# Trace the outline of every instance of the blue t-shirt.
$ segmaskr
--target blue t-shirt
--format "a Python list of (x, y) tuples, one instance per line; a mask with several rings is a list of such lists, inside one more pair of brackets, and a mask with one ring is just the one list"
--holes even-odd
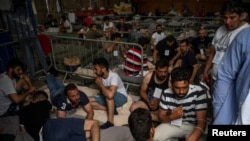
[(88, 104), (89, 103), (89, 99), (88, 98), (84, 92), (79, 91), (80, 96), (80, 100), (77, 106), (73, 107), (69, 100), (68, 99), (66, 95), (62, 94), (57, 95), (53, 100), (53, 102), (52, 100), (53, 105), (57, 107), (57, 110), (68, 111), (79, 107), (80, 106), (84, 106)]

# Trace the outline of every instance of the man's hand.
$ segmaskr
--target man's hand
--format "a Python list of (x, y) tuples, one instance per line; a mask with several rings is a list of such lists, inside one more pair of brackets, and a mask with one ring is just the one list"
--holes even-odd
[(151, 100), (150, 100), (148, 104), (150, 109), (152, 110), (156, 110), (158, 108), (160, 100), (155, 98)]
[(102, 78), (100, 77), (96, 77), (95, 82), (95, 83), (99, 86), (103, 85)]
[(208, 73), (204, 72), (202, 76), (202, 80), (207, 83), (210, 83), (210, 79)]
[(29, 88), (28, 93), (33, 95), (35, 91), (35, 86), (34, 88), (33, 86)]
[(175, 107), (177, 108), (173, 109), (172, 113), (172, 117), (173, 119), (177, 119), (182, 118), (184, 113), (183, 112), (182, 106), (178, 106), (180, 107)]

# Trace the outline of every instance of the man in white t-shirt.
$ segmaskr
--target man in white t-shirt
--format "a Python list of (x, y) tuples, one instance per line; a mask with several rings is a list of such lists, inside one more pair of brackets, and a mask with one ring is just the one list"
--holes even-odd
[[(232, 1), (226, 2), (223, 8), (224, 18), (224, 25), (220, 27), (219, 28), (216, 32), (212, 42), (212, 46), (210, 48), (210, 54), (206, 64), (206, 66), (203, 73), (203, 80), (209, 82), (208, 75), (209, 68), (212, 67), (211, 74), (213, 85), (212, 83), (213, 109), (214, 124), (224, 124), (231, 123), (232, 117), (233, 116), (228, 116), (231, 112), (230, 108), (228, 111), (228, 107), (233, 106), (229, 104), (230, 98), (228, 99), (224, 94), (220, 93), (217, 92), (219, 88), (215, 87), (218, 80), (218, 68), (222, 65), (221, 61), (223, 57), (231, 43), (239, 32), (248, 27), (250, 27), (248, 23), (244, 21), (243, 14), (245, 12), (243, 7), (240, 3)], [(224, 86), (219, 86), (222, 87)]]
[(90, 104), (92, 105), (93, 109), (100, 110), (105, 110), (107, 111), (108, 121), (99, 127), (102, 129), (105, 129), (114, 126), (114, 115), (118, 114), (116, 110), (116, 107), (120, 107), (126, 103), (127, 101), (127, 93), (123, 83), (121, 79), (117, 73), (113, 72), (109, 69), (109, 64), (107, 60), (103, 57), (101, 57), (93, 60), (94, 70), (94, 72), (97, 76), (95, 81), (100, 90), (101, 94), (90, 97)]
[(104, 34), (106, 38), (109, 38), (113, 31), (114, 33), (115, 29), (115, 26), (113, 22), (111, 22), (109, 17), (107, 16), (106, 15), (103, 19), (103, 23), (104, 21), (103, 26), (103, 30), (105, 34)]
[(212, 45), (209, 49), (210, 54), (209, 55), (203, 74), (203, 80), (208, 81), (209, 81), (208, 75), (209, 73), (211, 67), (211, 72), (212, 82), (213, 82), (217, 80), (217, 75), (218, 67), (226, 51), (226, 50), (235, 37), (241, 30), (246, 28), (250, 26), (248, 23), (244, 21), (243, 12), (244, 9), (238, 4), (233, 2), (230, 2), (226, 3), (223, 10), (224, 14), (224, 25), (218, 28), (216, 32), (212, 41)]
[(72, 33), (73, 29), (71, 24), (69, 20), (68, 21), (66, 17), (64, 14), (61, 18), (60, 25), (60, 32), (67, 33)]
[(165, 33), (162, 32), (163, 28), (162, 30), (162, 25), (158, 24), (156, 27), (156, 31), (152, 34), (151, 41), (150, 42), (152, 51), (154, 49), (158, 42), (166, 37)]

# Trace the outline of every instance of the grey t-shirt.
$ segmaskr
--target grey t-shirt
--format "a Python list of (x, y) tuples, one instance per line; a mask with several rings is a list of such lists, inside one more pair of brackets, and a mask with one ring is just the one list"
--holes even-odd
[(100, 134), (101, 140), (99, 141), (132, 141), (134, 140), (132, 135), (128, 127), (126, 126), (113, 126), (115, 127), (111, 127), (106, 129), (102, 129), (100, 130)]
[(1, 74), (0, 75), (0, 116), (4, 114), (8, 109), (10, 105), (12, 102), (10, 98), (9, 97), (10, 93), (11, 94), (17, 93), (15, 87), (15, 80), (11, 80), (6, 74), (7, 73), (3, 73)]

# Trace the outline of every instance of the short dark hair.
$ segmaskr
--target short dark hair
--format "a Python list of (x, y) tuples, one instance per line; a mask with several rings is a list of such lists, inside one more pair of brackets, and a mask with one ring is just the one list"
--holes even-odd
[(96, 23), (92, 23), (90, 26), (92, 29), (93, 26), (97, 26), (97, 24)]
[(191, 71), (189, 69), (182, 67), (176, 67), (178, 68), (174, 68), (171, 73), (171, 81), (172, 83), (176, 81), (189, 81), (189, 80), (191, 76)]
[(63, 15), (61, 16), (62, 20), (66, 20), (67, 19), (65, 15)]
[(222, 12), (224, 13), (228, 12), (232, 13), (236, 13), (240, 15), (244, 12), (245, 12), (245, 10), (241, 1), (240, 0), (236, 0), (232, 1), (234, 0), (230, 0), (226, 2), (223, 7)]
[(23, 71), (25, 70), (24, 65), (22, 61), (19, 61), (21, 60), (17, 58), (13, 58), (9, 60), (7, 66), (7, 70), (11, 68), (20, 67), (21, 67)]
[(120, 16), (119, 20), (120, 19), (124, 19), (125, 21), (125, 17), (124, 16)]
[(161, 24), (157, 24), (156, 27), (157, 28), (158, 27), (162, 27), (162, 25)]
[(121, 34), (117, 32), (113, 33), (111, 35), (111, 40), (114, 40), (116, 38), (121, 38)]
[(109, 16), (104, 16), (103, 20), (106, 21), (106, 20), (110, 20)]
[(152, 118), (150, 113), (151, 112), (147, 110), (142, 108), (138, 108), (131, 112), (131, 113), (128, 119), (128, 123), (129, 125), (130, 131), (132, 134), (132, 135), (136, 141), (145, 141), (150, 138), (150, 129), (151, 129), (153, 125), (152, 124)]
[(184, 39), (180, 41), (180, 44), (185, 43), (188, 47), (190, 44), (190, 43), (188, 39)]
[(48, 14), (48, 18), (50, 18), (54, 16), (52, 14)]
[(34, 101), (36, 99), (37, 100), (41, 98), (45, 98), (48, 99), (48, 95), (45, 91), (41, 90), (39, 90), (35, 92), (33, 96)]
[(73, 90), (77, 89), (77, 87), (74, 83), (70, 83), (66, 85), (64, 89), (64, 94), (67, 95), (67, 93), (69, 90)]
[(103, 67), (107, 69), (108, 71), (109, 69), (109, 64), (107, 60), (108, 59), (106, 59), (103, 57), (98, 57), (100, 58), (95, 58), (92, 63), (94, 65), (100, 65), (98, 66)]
[(165, 39), (165, 40), (170, 42), (175, 41), (175, 39), (173, 35), (168, 35)]
[(87, 27), (88, 26), (87, 23), (82, 23), (82, 27), (83, 26)]
[(169, 64), (167, 60), (165, 59), (161, 59), (157, 61), (155, 65), (155, 69), (160, 68), (167, 67)]
[(144, 44), (149, 44), (149, 39), (145, 37), (142, 37), (138, 38), (138, 44), (140, 44), (142, 46), (146, 45)]

